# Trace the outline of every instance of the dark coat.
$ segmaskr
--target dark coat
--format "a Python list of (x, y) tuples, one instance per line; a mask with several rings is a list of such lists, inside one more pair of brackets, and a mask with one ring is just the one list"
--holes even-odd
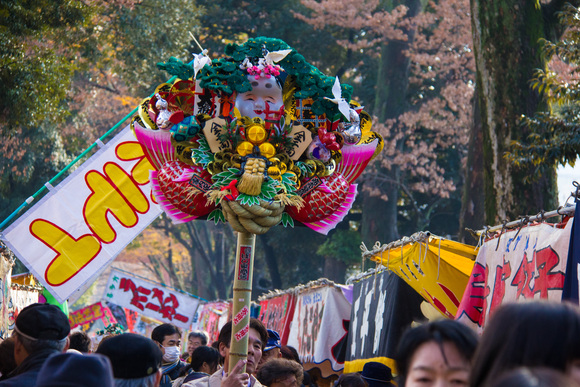
[(60, 352), (54, 349), (45, 349), (28, 356), (16, 369), (9, 374), (7, 379), (0, 381), (0, 387), (34, 387), (36, 384), (39, 372), (45, 360), (51, 355)]

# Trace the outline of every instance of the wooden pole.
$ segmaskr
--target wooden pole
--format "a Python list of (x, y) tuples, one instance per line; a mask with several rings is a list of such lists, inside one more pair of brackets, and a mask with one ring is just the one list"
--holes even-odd
[[(256, 238), (255, 234), (244, 232), (238, 232), (236, 252), (235, 273), (233, 290), (232, 333), (230, 344), (229, 362), (228, 373), (232, 370), (239, 360), (247, 358), (248, 348), (250, 314), (250, 307), (254, 260), (255, 242)], [(245, 365), (242, 371), (245, 372)]]

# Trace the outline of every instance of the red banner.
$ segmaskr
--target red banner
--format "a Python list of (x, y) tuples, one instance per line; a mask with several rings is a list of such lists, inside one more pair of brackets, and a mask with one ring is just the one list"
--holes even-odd
[(113, 316), (109, 308), (101, 304), (101, 301), (78, 310), (69, 314), (69, 320), (71, 328), (72, 329), (80, 325), (88, 324), (100, 319), (102, 320), (105, 326), (112, 324), (117, 323), (116, 319)]
[(260, 301), (260, 319), (268, 329), (272, 329), (279, 333), (282, 345), (287, 345), (288, 337), (290, 330), (290, 326), (294, 313), (295, 296), (292, 294), (286, 294)]

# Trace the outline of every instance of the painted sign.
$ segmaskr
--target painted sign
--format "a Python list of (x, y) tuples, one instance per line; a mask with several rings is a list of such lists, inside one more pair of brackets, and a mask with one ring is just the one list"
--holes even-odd
[(105, 326), (117, 323), (117, 321), (112, 314), (111, 310), (100, 302), (98, 302), (85, 307), (70, 313), (69, 316), (69, 321), (71, 329), (81, 325), (89, 324), (93, 322), (98, 320), (102, 320)]
[(182, 328), (188, 329), (191, 324), (200, 300), (185, 293), (169, 289), (157, 283), (131, 275), (118, 269), (113, 269), (108, 280), (104, 295), (104, 299), (109, 302), (134, 311), (143, 315), (149, 317), (159, 320), (165, 323), (171, 323)]
[(59, 302), (63, 302), (77, 289), (93, 278), (94, 273), (98, 272), (115, 258), (119, 252), (162, 212), (150, 197), (149, 172), (152, 167), (146, 158), (140, 144), (135, 139), (128, 126), (56, 187), (49, 187), (49, 193), (4, 232), (6, 244), (31, 272), (55, 297)]
[(272, 329), (279, 333), (281, 340), (281, 344), (284, 345), (287, 343), (294, 310), (294, 304), (295, 298), (293, 294), (284, 294), (272, 298), (261, 300), (260, 305), (260, 319), (268, 329)]
[[(319, 364), (328, 361), (333, 371), (339, 371), (343, 369), (344, 359), (340, 359), (338, 352), (346, 343), (351, 306), (347, 299), (339, 288), (332, 286), (326, 286), (310, 289), (297, 296), (293, 320), (287, 344), (296, 348), (303, 363), (308, 363)], [(309, 366), (305, 364), (305, 369)]]
[(400, 338), (405, 329), (409, 327), (413, 321), (421, 321), (425, 319), (420, 308), (423, 298), (409, 285), (394, 273), (390, 271), (384, 271), (355, 283), (353, 289), (353, 302), (344, 373), (361, 372), (364, 365), (368, 361), (380, 362), (388, 366), (394, 371), (394, 355)]
[(495, 309), (505, 302), (514, 302), (527, 299), (546, 299), (560, 301), (562, 296), (572, 221), (568, 221), (564, 229), (544, 223), (506, 232), (500, 238), (486, 241), (480, 249), (471, 275), (457, 313), (457, 319), (471, 325), (480, 330), (484, 327), (486, 322)]

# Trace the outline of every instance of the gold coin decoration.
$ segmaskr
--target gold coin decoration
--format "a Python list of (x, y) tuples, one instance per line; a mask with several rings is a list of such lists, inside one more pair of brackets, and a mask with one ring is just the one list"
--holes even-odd
[(261, 144), (265, 141), (267, 137), (267, 133), (265, 129), (265, 128), (260, 125), (250, 125), (246, 130), (246, 139), (252, 143), (252, 144), (257, 145)]
[(261, 155), (269, 159), (269, 158), (273, 157), (276, 153), (276, 149), (275, 148), (272, 144), (268, 143), (264, 143), (259, 146), (259, 147)]
[(236, 149), (239, 155), (244, 156), (251, 154), (253, 151), (253, 147), (252, 143), (248, 142), (249, 141), (244, 141), (239, 144)]

